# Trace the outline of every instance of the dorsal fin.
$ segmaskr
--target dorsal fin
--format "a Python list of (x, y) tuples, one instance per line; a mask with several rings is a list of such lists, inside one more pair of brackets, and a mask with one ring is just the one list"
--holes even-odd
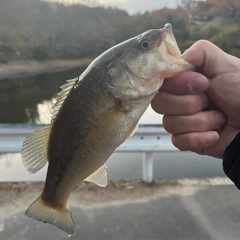
[(35, 173), (44, 167), (48, 160), (47, 152), (48, 150), (48, 145), (49, 137), (51, 130), (51, 125), (50, 125), (39, 129), (35, 131), (25, 139), (24, 143), (23, 143), (21, 152), (23, 164), (27, 171), (31, 173)]
[(94, 183), (99, 186), (104, 187), (107, 185), (107, 175), (106, 168), (107, 168), (105, 164), (102, 166), (96, 171), (85, 179), (83, 180), (86, 181)]
[(75, 79), (66, 80), (68, 81), (63, 85), (61, 87), (62, 91), (61, 91), (56, 95), (58, 95), (56, 99), (56, 103), (53, 105), (52, 110), (52, 117), (51, 121), (52, 123), (55, 119), (62, 105), (68, 94), (72, 88), (74, 84), (78, 81), (79, 81), (79, 78), (75, 78)]

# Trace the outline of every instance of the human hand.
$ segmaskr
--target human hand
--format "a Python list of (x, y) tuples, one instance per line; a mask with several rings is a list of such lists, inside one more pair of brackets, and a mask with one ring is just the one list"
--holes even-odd
[[(200, 40), (183, 53), (183, 58), (197, 67), (197, 72), (185, 72), (168, 79), (164, 83), (152, 102), (152, 106), (155, 111), (164, 115), (163, 120), (163, 125), (166, 130), (172, 134), (172, 141), (175, 146), (183, 151), (187, 150), (215, 157), (222, 158), (225, 150), (240, 130), (240, 59), (227, 54), (208, 41)], [(213, 103), (215, 107), (208, 111), (203, 111)]]

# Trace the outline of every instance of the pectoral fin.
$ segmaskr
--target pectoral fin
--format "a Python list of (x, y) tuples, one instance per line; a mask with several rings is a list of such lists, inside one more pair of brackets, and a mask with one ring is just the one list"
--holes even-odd
[(107, 185), (107, 177), (106, 166), (105, 164), (96, 171), (85, 179), (83, 180), (86, 181), (94, 183), (99, 186), (104, 187)]

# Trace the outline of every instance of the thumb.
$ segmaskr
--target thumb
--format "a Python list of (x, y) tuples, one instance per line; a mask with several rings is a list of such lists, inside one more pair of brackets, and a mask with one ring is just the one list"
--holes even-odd
[(210, 42), (205, 40), (200, 40), (195, 43), (188, 49), (184, 52), (182, 56), (184, 60), (193, 64), (197, 67), (197, 71), (200, 72), (206, 76), (211, 78), (215, 76), (220, 74), (227, 73), (240, 70), (240, 66), (238, 64), (234, 64), (236, 61), (237, 63), (236, 58), (230, 55), (229, 55), (223, 51), (218, 47)]

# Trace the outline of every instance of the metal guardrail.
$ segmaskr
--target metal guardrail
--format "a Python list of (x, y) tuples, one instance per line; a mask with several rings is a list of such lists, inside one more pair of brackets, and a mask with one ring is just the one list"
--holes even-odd
[[(142, 156), (143, 166), (142, 164), (143, 172), (143, 180), (146, 182), (152, 182), (153, 178), (153, 154), (159, 152), (174, 152), (179, 150), (172, 145), (170, 134), (165, 131), (161, 125), (140, 125), (138, 130), (133, 136), (128, 139), (120, 146), (114, 152), (141, 152)], [(0, 124), (0, 153), (18, 153), (21, 151), (21, 147), (24, 140), (27, 136), (37, 129), (42, 127), (46, 125), (16, 124)]]

